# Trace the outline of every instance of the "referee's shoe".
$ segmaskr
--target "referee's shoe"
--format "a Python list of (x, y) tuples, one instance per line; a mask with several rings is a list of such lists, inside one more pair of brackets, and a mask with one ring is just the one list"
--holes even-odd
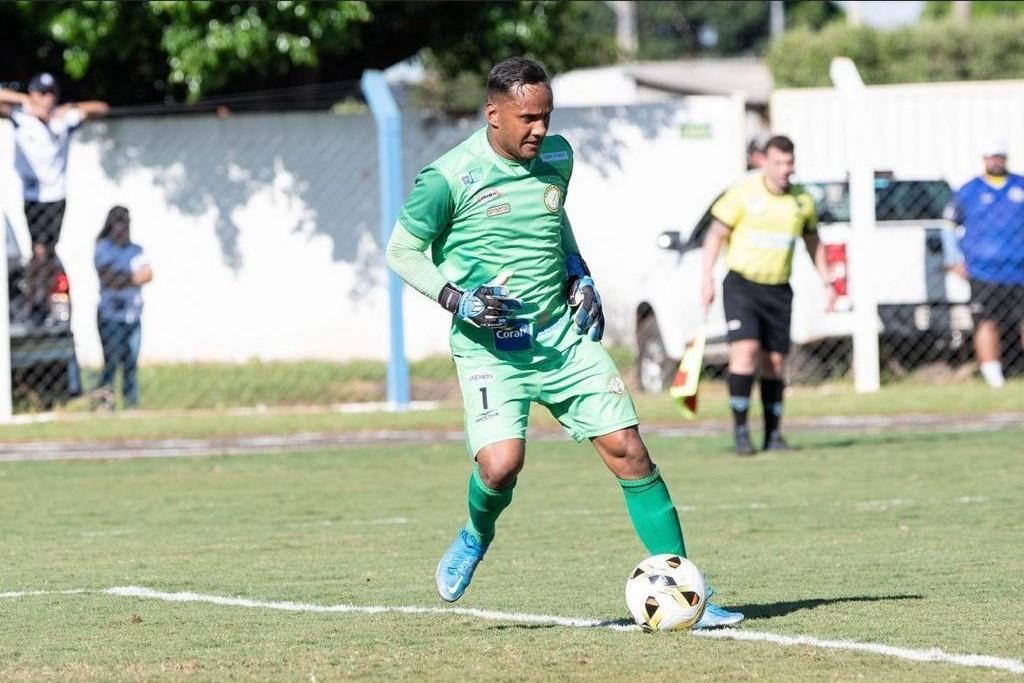
[(751, 456), (757, 454), (750, 437), (749, 428), (745, 425), (734, 426), (734, 446), (736, 454), (742, 456)]
[(766, 436), (763, 451), (790, 451), (795, 449), (785, 440), (780, 431), (774, 431)]

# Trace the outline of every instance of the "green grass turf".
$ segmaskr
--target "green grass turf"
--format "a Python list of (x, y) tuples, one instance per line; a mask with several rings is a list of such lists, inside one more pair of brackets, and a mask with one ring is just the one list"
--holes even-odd
[[(792, 454), (743, 459), (728, 455), (725, 438), (649, 440), (681, 511), (691, 557), (704, 569), (724, 604), (748, 611), (747, 630), (1022, 658), (1024, 546), (1020, 498), (1020, 446), (1024, 430), (967, 434), (790, 435), (805, 448)], [(328, 604), (441, 606), (433, 591), (433, 566), (464, 516), (464, 493), (469, 464), (459, 443), (251, 457), (103, 462), (8, 463), (0, 465), (0, 592), (140, 585), (156, 589)], [(878, 655), (697, 638), (687, 633), (650, 635), (482, 621), (468, 616), (315, 614), (152, 601), (86, 594), (0, 598), (0, 680), (477, 680), (484, 681), (849, 680), (1022, 680), (1006, 672), (902, 661)], [(501, 520), (498, 539), (460, 606), (612, 619), (625, 617), (623, 578), (644, 553), (632, 532), (618, 488), (587, 445), (535, 441), (512, 505)]]
[[(345, 414), (322, 408), (303, 410), (273, 409), (246, 415), (217, 410), (183, 412), (145, 411), (109, 414), (75, 414), (59, 413), (54, 421), (39, 423), (0, 425), (0, 440), (92, 440), (185, 437), (219, 437), (306, 432), (347, 432), (355, 430), (408, 429), (461, 430), (463, 423), (461, 404), (446, 401), (436, 410), (389, 413), (385, 412)], [(801, 417), (919, 413), (963, 416), (1024, 410), (1024, 381), (1010, 381), (1002, 391), (993, 391), (980, 382), (970, 381), (943, 384), (909, 381), (885, 386), (876, 394), (857, 394), (849, 383), (834, 383), (811, 387), (798, 386), (787, 389), (787, 415)], [(643, 424), (685, 424), (668, 395), (633, 394)], [(701, 419), (727, 419), (729, 413), (724, 382), (706, 382), (702, 389), (699, 413)], [(535, 406), (532, 425), (555, 428), (555, 423), (544, 409)], [(756, 417), (761, 408), (755, 391), (752, 415)]]

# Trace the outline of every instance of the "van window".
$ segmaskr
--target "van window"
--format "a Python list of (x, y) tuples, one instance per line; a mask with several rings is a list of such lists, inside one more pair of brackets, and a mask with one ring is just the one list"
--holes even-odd
[[(875, 199), (876, 221), (937, 220), (943, 218), (943, 211), (952, 196), (952, 191), (947, 182), (941, 180), (911, 181), (878, 178), (875, 182)], [(814, 199), (820, 222), (848, 222), (850, 218), (848, 183), (807, 183), (802, 185)]]

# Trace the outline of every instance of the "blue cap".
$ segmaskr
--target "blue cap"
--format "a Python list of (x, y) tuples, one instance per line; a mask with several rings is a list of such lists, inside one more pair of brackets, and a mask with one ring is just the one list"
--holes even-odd
[(59, 97), (60, 90), (57, 82), (52, 74), (45, 72), (33, 76), (27, 88), (28, 92), (52, 93)]

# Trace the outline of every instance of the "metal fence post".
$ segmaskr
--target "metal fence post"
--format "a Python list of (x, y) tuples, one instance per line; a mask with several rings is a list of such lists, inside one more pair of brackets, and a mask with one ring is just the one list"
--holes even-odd
[[(361, 86), (377, 126), (379, 173), (380, 223), (381, 244), (386, 245), (400, 210), (403, 195), (401, 145), (402, 135), (401, 114), (382, 73), (376, 70), (367, 70), (362, 75)], [(387, 375), (387, 400), (395, 409), (403, 410), (408, 409), (410, 398), (408, 363), (405, 356), (402, 295), (403, 289), (401, 280), (392, 272), (388, 272), (389, 325), (390, 348)]]
[(848, 259), (850, 291), (853, 307), (853, 360), (855, 388), (859, 393), (876, 392), (880, 387), (879, 329), (877, 298), (872, 280), (870, 263), (871, 247), (875, 237), (875, 201), (874, 170), (868, 152), (866, 129), (867, 122), (866, 89), (854, 63), (848, 58), (834, 58), (831, 64), (830, 75), (844, 105), (849, 171), (849, 193), (851, 230), (850, 253)]
[(0, 241), (3, 246), (0, 255), (0, 424), (11, 423), (13, 414), (11, 376), (8, 275), (7, 236), (10, 228), (6, 214), (0, 207), (0, 216), (3, 220), (0, 228), (5, 233)]

